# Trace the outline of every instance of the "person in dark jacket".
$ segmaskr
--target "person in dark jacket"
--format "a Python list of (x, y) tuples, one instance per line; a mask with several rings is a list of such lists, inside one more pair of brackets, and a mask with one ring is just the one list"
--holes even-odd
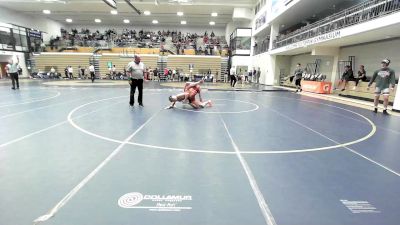
[(357, 78), (355, 78), (356, 86), (353, 88), (356, 89), (356, 87), (357, 87), (360, 80), (365, 82), (366, 80), (367, 82), (366, 72), (364, 66), (365, 65), (360, 65), (359, 70), (357, 74), (358, 74)]
[(339, 80), (338, 86), (339, 88), (342, 84), (343, 86), (341, 90), (342, 91), (344, 91), (348, 82), (354, 80), (354, 77), (353, 70), (352, 70), (350, 65), (346, 65), (345, 68), (345, 70), (342, 76), (340, 82)]

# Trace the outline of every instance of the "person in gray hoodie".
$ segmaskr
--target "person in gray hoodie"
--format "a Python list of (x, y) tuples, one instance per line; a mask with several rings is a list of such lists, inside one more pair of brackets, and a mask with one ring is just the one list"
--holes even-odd
[(378, 107), (380, 95), (383, 95), (384, 100), (383, 105), (384, 103), (384, 107), (383, 114), (387, 115), (387, 108), (389, 100), (390, 92), (390, 90), (394, 91), (395, 83), (395, 71), (389, 67), (391, 61), (388, 59), (382, 59), (381, 64), (382, 68), (374, 72), (373, 76), (368, 85), (368, 90), (374, 81), (375, 83), (376, 81), (375, 89), (374, 94), (375, 92), (374, 105), (374, 112), (377, 113), (378, 111)]

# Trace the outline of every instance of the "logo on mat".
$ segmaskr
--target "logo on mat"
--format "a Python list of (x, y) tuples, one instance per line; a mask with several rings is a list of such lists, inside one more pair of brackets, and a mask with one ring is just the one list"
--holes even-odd
[(135, 192), (134, 193), (130, 193), (126, 194), (119, 198), (118, 203), (119, 206), (123, 208), (129, 208), (134, 206), (138, 204), (143, 201), (143, 196), (141, 193)]
[(147, 209), (151, 211), (174, 211), (189, 210), (193, 208), (187, 205), (192, 201), (192, 195), (166, 195), (148, 194), (144, 194), (137, 192), (131, 192), (133, 193), (128, 193), (120, 197), (118, 201), (118, 205), (122, 208), (131, 209)]

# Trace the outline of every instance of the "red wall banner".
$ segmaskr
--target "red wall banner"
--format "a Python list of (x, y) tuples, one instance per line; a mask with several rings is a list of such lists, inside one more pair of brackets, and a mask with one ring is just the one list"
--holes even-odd
[(330, 82), (325, 82), (311, 81), (307, 81), (303, 80), (301, 83), (302, 87), (302, 90), (308, 92), (323, 94), (330, 94), (331, 92), (332, 83)]

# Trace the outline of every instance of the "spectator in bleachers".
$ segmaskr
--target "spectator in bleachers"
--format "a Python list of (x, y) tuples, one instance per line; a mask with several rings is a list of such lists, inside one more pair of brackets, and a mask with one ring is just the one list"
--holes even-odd
[(168, 72), (169, 72), (168, 68), (165, 68), (163, 74), (164, 79), (166, 80), (168, 77)]
[(172, 78), (173, 73), (172, 75), (172, 69), (168, 69), (168, 74), (167, 74), (168, 76), (168, 80), (172, 80), (173, 76)]
[(357, 78), (355, 78), (356, 85), (355, 86), (353, 89), (355, 90), (357, 87), (360, 80), (365, 82), (366, 81), (367, 81), (366, 71), (365, 70), (364, 65), (360, 65), (358, 72), (358, 74)]
[(348, 82), (354, 80), (354, 77), (353, 70), (352, 70), (350, 65), (346, 65), (345, 68), (345, 70), (341, 78), (341, 79), (338, 84), (338, 89), (341, 85), (343, 86), (341, 90), (342, 91), (344, 91)]
[(85, 74), (86, 68), (85, 67), (81, 67), (81, 71), (82, 79), (86, 79), (86, 75)]
[(176, 73), (176, 69), (173, 69), (172, 72), (172, 81), (174, 81), (176, 77), (177, 71)]
[[(114, 29), (109, 29), (103, 32), (97, 31), (93, 33), (86, 29), (82, 29), (79, 31), (76, 29), (72, 29), (70, 33), (63, 29), (62, 32), (62, 38), (66, 46), (86, 46), (93, 47), (114, 45), (121, 47), (139, 47), (148, 48), (159, 47), (161, 52), (165, 50), (163, 47), (166, 43), (166, 37), (172, 37), (172, 43), (176, 50), (168, 49), (179, 54), (184, 54), (184, 49), (193, 49), (198, 50), (201, 45), (201, 51), (195, 53), (204, 54), (213, 54), (222, 53), (222, 48), (226, 49), (225, 38), (216, 36), (214, 32), (212, 32), (210, 37), (206, 31), (204, 36), (200, 36), (195, 33), (190, 33), (184, 34), (179, 31), (160, 31), (156, 32), (140, 30), (137, 34), (136, 30), (132, 30), (124, 29), (121, 33), (117, 33)], [(60, 39), (50, 40), (50, 45), (60, 42)], [(203, 42), (199, 45), (197, 42), (202, 39), (199, 38), (203, 38)], [(204, 52), (203, 50), (208, 50)]]
[(82, 79), (82, 72), (80, 64), (78, 67), (78, 78), (81, 79)]
[(56, 76), (56, 72), (54, 67), (51, 67), (50, 72), (49, 76), (50, 74), (50, 78), (55, 78)]
[(157, 66), (155, 69), (154, 67), (153, 74), (153, 80), (158, 80), (159, 82), (159, 72)]
[(69, 66), (68, 69), (68, 74), (70, 79), (74, 79), (73, 73), (73, 69), (72, 66)]
[(116, 67), (114, 64), (111, 70), (112, 79), (116, 79), (117, 73)]
[(69, 66), (67, 66), (64, 70), (65, 75), (65, 79), (68, 79), (69, 78), (68, 73)]

